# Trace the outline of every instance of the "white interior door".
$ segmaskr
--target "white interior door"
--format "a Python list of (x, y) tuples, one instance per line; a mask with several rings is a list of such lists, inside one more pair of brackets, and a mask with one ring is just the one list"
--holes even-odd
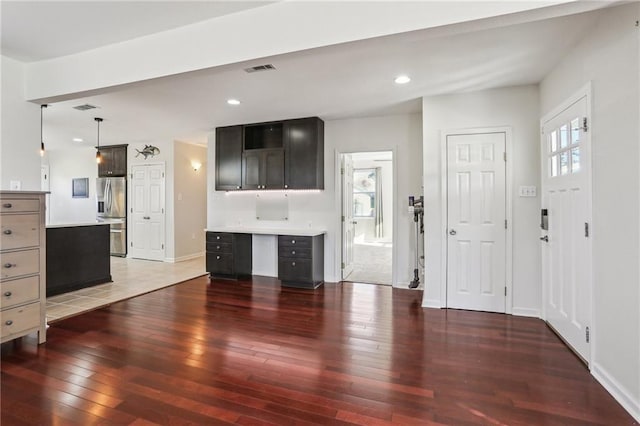
[(343, 154), (341, 160), (342, 199), (342, 279), (346, 279), (348, 275), (352, 273), (353, 269), (354, 253), (355, 223), (353, 216), (353, 160), (351, 154)]
[(494, 133), (447, 135), (447, 307), (496, 312), (506, 312), (506, 192), (506, 134), (502, 132)]
[(542, 261), (545, 319), (587, 363), (590, 359), (588, 328), (591, 322), (591, 253), (589, 239), (589, 225), (591, 221), (590, 196), (590, 146), (588, 134), (585, 130), (587, 114), (587, 99), (583, 97), (543, 125), (542, 148), (542, 208), (546, 209), (548, 230), (542, 230)]
[(164, 242), (165, 236), (165, 189), (164, 164), (155, 164), (151, 165), (140, 165), (132, 166), (131, 179), (131, 214), (132, 232), (130, 256), (150, 260), (164, 260), (165, 254)]

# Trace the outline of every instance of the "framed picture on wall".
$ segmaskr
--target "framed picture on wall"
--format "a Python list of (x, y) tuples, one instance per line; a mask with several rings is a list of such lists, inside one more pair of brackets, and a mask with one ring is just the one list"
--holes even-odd
[(72, 178), (72, 198), (89, 198), (89, 178)]

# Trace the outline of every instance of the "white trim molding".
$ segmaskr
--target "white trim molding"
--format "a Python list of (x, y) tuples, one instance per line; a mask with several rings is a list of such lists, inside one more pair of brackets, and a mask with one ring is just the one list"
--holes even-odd
[(595, 379), (609, 392), (636, 421), (640, 422), (640, 400), (634, 398), (632, 394), (614, 378), (601, 366), (596, 362), (591, 363), (591, 372)]
[(163, 261), (167, 263), (176, 263), (180, 262), (194, 259), (205, 256), (205, 252), (199, 252), (193, 254), (182, 256), (175, 258), (165, 258)]

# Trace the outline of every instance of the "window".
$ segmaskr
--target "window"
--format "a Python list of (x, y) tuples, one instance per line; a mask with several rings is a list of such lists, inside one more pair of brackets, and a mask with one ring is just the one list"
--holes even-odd
[(376, 181), (376, 174), (375, 169), (369, 168), (371, 169), (354, 169), (353, 176), (354, 217), (374, 217), (374, 216)]
[(548, 137), (548, 141), (549, 173), (551, 177), (554, 177), (576, 173), (580, 171), (581, 154), (580, 151), (580, 131), (582, 130), (580, 124), (580, 119), (577, 117), (568, 122), (561, 125), (550, 133)]

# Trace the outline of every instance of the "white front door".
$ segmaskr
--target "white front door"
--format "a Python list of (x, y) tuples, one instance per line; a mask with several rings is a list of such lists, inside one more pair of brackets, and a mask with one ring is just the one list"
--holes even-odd
[(494, 312), (506, 312), (506, 156), (505, 152), (506, 136), (504, 132), (447, 135), (447, 307)]
[(353, 271), (354, 253), (355, 223), (353, 216), (353, 160), (351, 154), (343, 154), (341, 160), (342, 199), (342, 279), (346, 279)]
[(589, 181), (590, 177), (590, 148), (589, 133), (585, 131), (587, 112), (586, 95), (543, 124), (542, 152), (542, 209), (546, 214), (547, 230), (543, 229), (541, 237), (545, 319), (588, 364), (590, 359), (589, 328), (591, 321), (591, 253), (589, 239), (589, 229), (591, 218)]
[(155, 164), (151, 165), (136, 165), (131, 168), (131, 216), (132, 232), (130, 256), (150, 260), (164, 260), (165, 254), (164, 246), (165, 232), (165, 191), (164, 164)]

